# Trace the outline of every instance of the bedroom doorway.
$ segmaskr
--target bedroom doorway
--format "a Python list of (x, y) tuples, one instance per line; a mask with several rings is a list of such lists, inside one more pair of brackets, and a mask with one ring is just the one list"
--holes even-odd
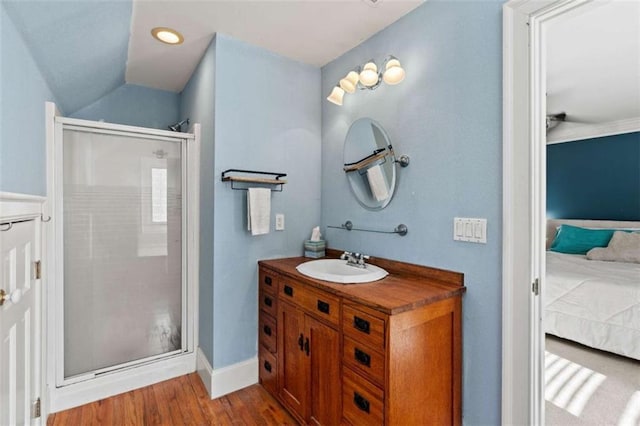
[[(545, 24), (546, 130), (546, 252), (544, 256), (545, 275), (541, 281), (542, 329), (544, 344), (543, 370), (544, 422), (547, 426), (578, 424), (640, 424), (640, 361), (640, 296), (636, 290), (640, 278), (640, 264), (621, 261), (611, 254), (622, 234), (612, 238), (615, 229), (640, 229), (640, 118), (640, 2), (591, 2), (557, 17)], [(602, 236), (603, 241), (586, 243), (586, 239), (596, 235)], [(567, 245), (568, 238), (581, 238)], [(609, 241), (609, 248), (601, 247)]]
[[(563, 111), (547, 111), (547, 65), (546, 46), (549, 26), (559, 19), (569, 17), (609, 2), (595, 2), (587, 0), (553, 0), (537, 2), (510, 0), (503, 7), (504, 29), (504, 48), (503, 187), (503, 317), (502, 424), (545, 424), (544, 350), (543, 297), (545, 289), (545, 264), (547, 200), (547, 158), (546, 135), (547, 113), (555, 114)], [(640, 404), (632, 396), (627, 405), (638, 408)], [(571, 53), (585, 51), (584, 47)]]

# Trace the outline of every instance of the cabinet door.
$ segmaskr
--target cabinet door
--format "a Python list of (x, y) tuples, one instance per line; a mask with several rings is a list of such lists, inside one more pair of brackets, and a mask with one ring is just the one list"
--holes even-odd
[(280, 367), (278, 371), (279, 376), (280, 396), (284, 403), (302, 419), (306, 419), (307, 413), (309, 365), (304, 349), (305, 330), (304, 325), (304, 313), (288, 303), (278, 302), (278, 350)]
[(310, 398), (310, 423), (320, 425), (336, 425), (340, 423), (341, 417), (341, 399), (342, 395), (341, 386), (341, 356), (339, 332), (306, 315), (305, 322), (305, 353), (309, 358), (310, 371), (311, 375), (310, 382), (311, 393)]

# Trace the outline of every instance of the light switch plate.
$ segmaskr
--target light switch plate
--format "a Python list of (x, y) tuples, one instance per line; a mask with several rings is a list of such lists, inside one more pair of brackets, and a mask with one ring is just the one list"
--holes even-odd
[(284, 214), (280, 213), (279, 213), (275, 215), (275, 230), (280, 231), (284, 230), (285, 228), (285, 218)]
[(487, 244), (487, 219), (481, 218), (459, 218), (454, 218), (453, 239), (457, 241), (462, 241)]

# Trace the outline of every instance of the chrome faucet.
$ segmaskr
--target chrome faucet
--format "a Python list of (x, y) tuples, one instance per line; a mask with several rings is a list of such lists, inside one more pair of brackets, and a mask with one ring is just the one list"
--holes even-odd
[(339, 258), (347, 261), (347, 265), (360, 268), (366, 268), (365, 260), (370, 259), (370, 256), (359, 253), (354, 253), (346, 251)]

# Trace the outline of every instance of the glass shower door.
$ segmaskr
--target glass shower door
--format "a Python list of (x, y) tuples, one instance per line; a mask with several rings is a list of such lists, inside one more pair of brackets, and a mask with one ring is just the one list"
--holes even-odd
[(181, 352), (186, 345), (183, 337), (185, 286), (183, 270), (183, 195), (184, 189), (182, 140), (69, 126), (64, 128), (62, 149), (63, 167), (62, 185), (64, 260), (63, 272), (64, 374), (63, 380), (67, 383), (93, 377), (97, 374)]

